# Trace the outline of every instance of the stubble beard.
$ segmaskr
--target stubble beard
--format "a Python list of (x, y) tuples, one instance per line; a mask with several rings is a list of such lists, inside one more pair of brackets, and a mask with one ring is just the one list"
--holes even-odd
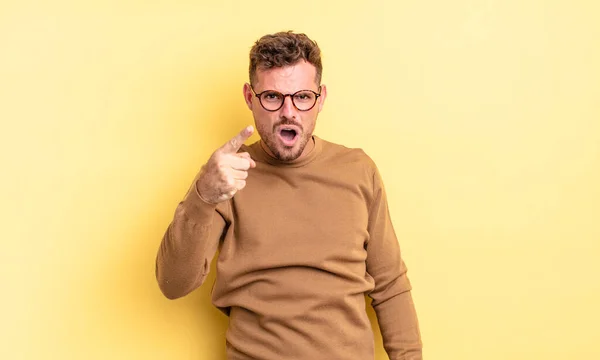
[(269, 129), (266, 127), (262, 127), (256, 126), (262, 141), (268, 148), (277, 160), (287, 162), (295, 160), (301, 156), (312, 134), (308, 133), (303, 130), (302, 133), (294, 146), (288, 147), (283, 145), (278, 142), (278, 136), (274, 128)]

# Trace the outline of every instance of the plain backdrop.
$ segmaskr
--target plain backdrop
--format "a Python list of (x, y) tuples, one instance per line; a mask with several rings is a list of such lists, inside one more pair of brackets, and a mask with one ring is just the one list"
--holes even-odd
[[(193, 178), (212, 151), (253, 121), (242, 98), (242, 85), (247, 80), (248, 52), (256, 38), (282, 29), (307, 33), (321, 45), (328, 96), (315, 133), (324, 139), (363, 149), (378, 163), (389, 197), (389, 206), (412, 282), (427, 360), (528, 360), (599, 359), (600, 279), (600, 6), (594, 1), (474, 0), (328, 1), (178, 1), (88, 0), (22, 1), (0, 1), (1, 240), (0, 359), (177, 359), (224, 360), (226, 318), (210, 305), (211, 275), (206, 285), (186, 298), (170, 302), (161, 295), (154, 277), (154, 257), (163, 234)], [(376, 333), (377, 360), (387, 359)]]

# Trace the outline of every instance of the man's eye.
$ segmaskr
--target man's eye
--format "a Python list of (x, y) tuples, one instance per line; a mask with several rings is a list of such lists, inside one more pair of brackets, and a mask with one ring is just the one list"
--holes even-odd
[(280, 94), (276, 92), (268, 92), (263, 95), (263, 98), (266, 100), (271, 100), (271, 101), (275, 100), (279, 100), (281, 98), (281, 94)]
[(307, 101), (312, 100), (314, 96), (312, 93), (308, 92), (302, 92), (304, 93), (299, 93), (295, 95), (295, 98), (298, 100), (303, 101)]

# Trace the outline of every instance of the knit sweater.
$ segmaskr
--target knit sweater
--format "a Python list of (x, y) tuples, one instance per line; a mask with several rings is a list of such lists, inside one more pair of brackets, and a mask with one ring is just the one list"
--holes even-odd
[(365, 293), (371, 297), (387, 352), (391, 360), (421, 360), (421, 341), (410, 285), (390, 217), (382, 180), (373, 161), (361, 149), (351, 149), (313, 137), (314, 147), (309, 154), (291, 162), (282, 162), (268, 155), (258, 142), (241, 148), (255, 160), (257, 166), (249, 171), (246, 186), (230, 200), (215, 205), (204, 202), (199, 196), (194, 181), (184, 200), (180, 203), (160, 245), (156, 263), (156, 276), (161, 289), (168, 298), (179, 298), (199, 287), (206, 279), (212, 259), (219, 249), (216, 278), (212, 293), (213, 304), (230, 317), (226, 338), (228, 360), (372, 360), (374, 356), (373, 333), (366, 313)]

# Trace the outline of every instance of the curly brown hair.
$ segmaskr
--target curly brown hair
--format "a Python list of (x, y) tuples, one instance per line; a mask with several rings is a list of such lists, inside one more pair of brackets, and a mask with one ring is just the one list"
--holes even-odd
[(250, 52), (250, 59), (249, 74), (250, 82), (253, 83), (258, 69), (262, 70), (293, 65), (302, 60), (304, 60), (316, 67), (316, 83), (320, 85), (322, 73), (321, 52), (316, 42), (312, 40), (306, 35), (302, 33), (299, 34), (292, 31), (287, 31), (263, 36), (255, 43)]

